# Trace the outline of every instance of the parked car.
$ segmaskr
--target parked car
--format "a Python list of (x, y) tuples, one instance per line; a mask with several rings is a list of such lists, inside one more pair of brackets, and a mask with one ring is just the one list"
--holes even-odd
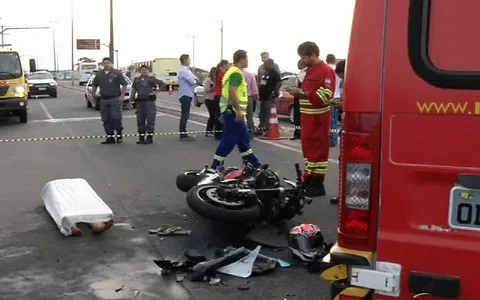
[(193, 101), (195, 106), (200, 107), (201, 107), (201, 105), (205, 103), (205, 94), (203, 85), (197, 85), (194, 89), (194, 97)]
[[(100, 108), (99, 102), (100, 98), (100, 87), (98, 87), (96, 92), (95, 99), (95, 105), (93, 106), (91, 102), (89, 100), (92, 90), (92, 84), (95, 77), (95, 75), (92, 75), (87, 82), (84, 95), (85, 97), (87, 108), (91, 108), (92, 106), (96, 109), (94, 110), (99, 110)], [(127, 90), (124, 98), (123, 105), (125, 107), (130, 107), (130, 94), (132, 86), (132, 81), (125, 75), (123, 75), (128, 85), (127, 86)]]
[(287, 75), (282, 77), (282, 85), (280, 89), (280, 94), (279, 101), (277, 104), (277, 113), (280, 115), (284, 115), (289, 116), (290, 123), (293, 123), (293, 107), (294, 97), (285, 91), (289, 88), (294, 87), (298, 85), (298, 81), (297, 77), (294, 73), (293, 75)]
[(46, 71), (39, 71), (33, 72), (28, 74), (27, 79), (29, 89), (28, 96), (30, 99), (32, 96), (47, 95), (53, 98), (57, 98), (57, 83), (55, 79), (52, 74)]

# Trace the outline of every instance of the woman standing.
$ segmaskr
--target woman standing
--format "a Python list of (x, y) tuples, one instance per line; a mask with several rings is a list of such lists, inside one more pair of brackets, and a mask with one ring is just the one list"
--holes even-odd
[(216, 140), (221, 140), (223, 133), (221, 132), (223, 129), (223, 124), (219, 120), (220, 116), (221, 116), (219, 104), (222, 93), (222, 82), (224, 75), (230, 64), (227, 60), (221, 60), (219, 64), (217, 65), (214, 84), (214, 102), (216, 106), (215, 128), (215, 133), (214, 135)]
[(215, 127), (216, 118), (218, 118), (217, 113), (218, 102), (215, 102), (214, 97), (214, 90), (215, 76), (217, 71), (217, 67), (212, 67), (208, 75), (203, 82), (204, 91), (205, 95), (205, 104), (208, 110), (209, 116), (207, 123), (206, 132), (207, 137), (212, 135)]

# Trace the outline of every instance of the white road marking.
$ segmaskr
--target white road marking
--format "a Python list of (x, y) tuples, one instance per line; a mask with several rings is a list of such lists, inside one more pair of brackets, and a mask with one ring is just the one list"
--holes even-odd
[(50, 113), (45, 105), (42, 101), (38, 102), (40, 103), (40, 105), (46, 116), (49, 120), (54, 120), (53, 116)]
[[(298, 153), (302, 153), (302, 150), (286, 145), (273, 142), (265, 140), (257, 139), (255, 139), (256, 141), (276, 147), (283, 149), (292, 151)], [(196, 121), (189, 120), (188, 122), (198, 125), (205, 126), (207, 124)], [(339, 162), (338, 160), (334, 159), (329, 159), (329, 162), (336, 164), (340, 163)], [(172, 115), (166, 115), (167, 116), (178, 120), (181, 118), (180, 117)]]
[[(288, 145), (281, 144), (267, 140), (255, 139), (257, 141), (261, 143), (267, 144), (282, 149), (291, 151), (302, 154), (302, 150), (292, 147)], [(88, 120), (101, 119), (98, 117), (92, 117), (90, 118), (76, 118), (64, 119), (63, 118), (64, 122), (75, 121), (81, 121)], [(157, 112), (157, 116), (167, 116), (179, 120), (181, 117), (173, 115)], [(197, 125), (206, 126), (206, 124), (201, 122), (189, 120), (189, 122)], [(36, 120), (35, 122), (39, 123), (44, 122), (48, 122), (52, 123), (57, 121), (45, 120)], [(165, 108), (178, 111), (177, 108), (161, 105), (162, 106), (156, 105), (159, 107), (165, 107)], [(331, 159), (330, 157), (329, 162), (336, 164), (340, 162), (336, 159)], [(73, 91), (84, 94), (85, 93), (80, 91), (67, 88), (65, 88)], [(195, 113), (202, 116), (206, 116), (205, 114)], [(131, 117), (136, 117), (134, 116), (124, 116), (124, 118)], [(62, 120), (61, 118), (57, 120)], [(286, 129), (285, 127), (281, 129)]]
[[(77, 118), (68, 118), (50, 119), (34, 120), (30, 122), (32, 123), (52, 123), (71, 122), (79, 122), (93, 120), (101, 120), (101, 117), (81, 117)], [(128, 116), (123, 116), (123, 118), (136, 118), (136, 116), (134, 115), (126, 115)], [(160, 112), (157, 112), (157, 116), (165, 116), (168, 115)]]

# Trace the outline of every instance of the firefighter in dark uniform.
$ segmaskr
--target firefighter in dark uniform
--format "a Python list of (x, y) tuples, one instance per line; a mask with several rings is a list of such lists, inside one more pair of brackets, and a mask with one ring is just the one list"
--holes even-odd
[(136, 103), (136, 112), (139, 137), (137, 144), (152, 144), (155, 127), (156, 111), (156, 95), (165, 85), (163, 81), (159, 80), (153, 76), (149, 76), (149, 70), (146, 65), (142, 65), (140, 69), (141, 73), (141, 76), (135, 78), (132, 85), (132, 89), (130, 97), (130, 103)]
[[(113, 61), (109, 58), (104, 58), (102, 61), (103, 69), (97, 72), (92, 84), (93, 86), (90, 100), (93, 105), (97, 89), (100, 88), (100, 111), (105, 131), (108, 136), (102, 144), (106, 144), (123, 143), (123, 138), (122, 133), (123, 129), (122, 118), (122, 107), (127, 87), (127, 83), (122, 72), (113, 68)], [(115, 142), (115, 130), (117, 139)]]
[[(301, 124), (300, 119), (301, 115), (300, 110), (300, 99), (298, 96), (294, 98), (293, 111), (293, 120), (295, 128), (294, 135), (291, 139), (292, 140), (297, 140), (301, 138), (301, 130), (300, 128)], [(304, 60), (300, 59), (297, 64), (298, 70), (299, 68), (299, 73), (296, 75), (297, 79), (297, 87), (299, 87), (300, 88), (306, 75), (306, 71), (307, 67), (303, 61)]]

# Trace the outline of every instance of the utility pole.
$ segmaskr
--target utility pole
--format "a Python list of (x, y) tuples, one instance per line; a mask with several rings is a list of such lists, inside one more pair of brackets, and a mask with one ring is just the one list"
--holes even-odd
[(72, 72), (71, 77), (71, 83), (73, 87), (75, 85), (74, 66), (75, 68), (74, 53), (75, 46), (74, 31), (74, 0), (71, 0), (71, 37), (72, 41), (71, 62), (71, 68)]
[(118, 50), (114, 50), (116, 54), (116, 68), (119, 69), (119, 61), (118, 54)]
[(114, 31), (113, 12), (113, 0), (110, 0), (110, 36), (109, 51), (109, 55), (110, 59), (114, 60)]
[(224, 32), (223, 21), (221, 21), (221, 30), (220, 28), (221, 36), (221, 60), (223, 60), (223, 56), (224, 52), (223, 54), (224, 48)]
[(58, 70), (57, 61), (56, 44), (55, 29), (55, 28), (53, 28), (53, 54), (54, 64), (54, 68), (55, 74)]
[(192, 63), (192, 67), (195, 67), (195, 36), (193, 35), (187, 37), (192, 38), (192, 60), (191, 58)]

